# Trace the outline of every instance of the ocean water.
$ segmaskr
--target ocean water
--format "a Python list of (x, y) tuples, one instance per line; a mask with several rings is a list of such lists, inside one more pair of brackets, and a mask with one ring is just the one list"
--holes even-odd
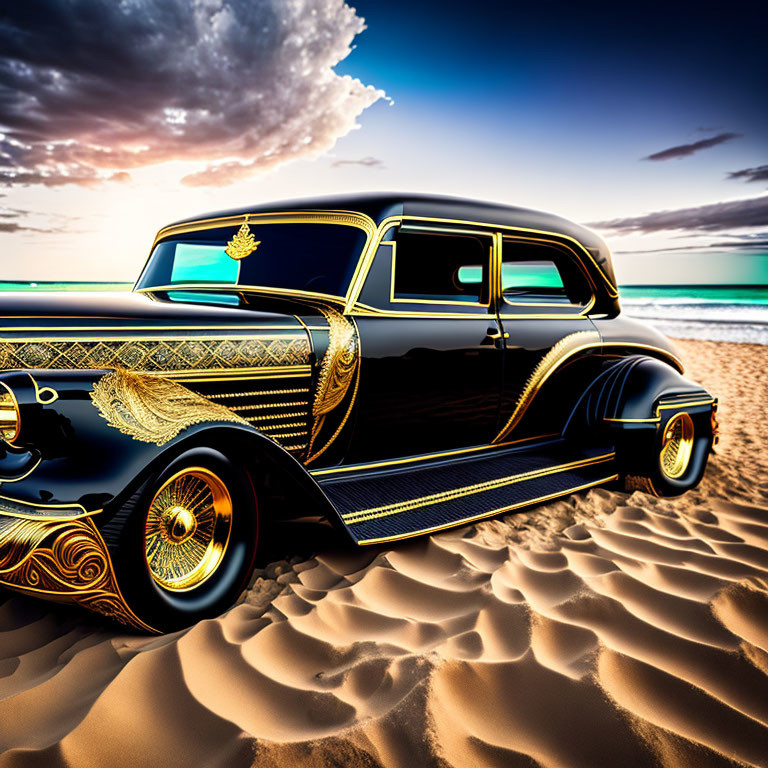
[(667, 335), (679, 338), (750, 343), (768, 345), (768, 285), (756, 286), (739, 286), (718, 285), (714, 286), (620, 286), (620, 299), (623, 311), (626, 315), (640, 319), (654, 326)]
[[(620, 297), (623, 313), (654, 326), (667, 335), (679, 338), (752, 343), (768, 345), (768, 285), (754, 286), (649, 286), (620, 286)], [(35, 282), (0, 282), (0, 291), (110, 291), (131, 290), (131, 283), (61, 282)], [(2, 314), (2, 298), (0, 298), (0, 314)]]
[[(27, 281), (0, 281), (0, 291), (52, 291), (56, 292), (67, 291), (130, 291), (134, 283), (81, 282)], [(0, 314), (2, 314), (2, 305), (0, 300)]]

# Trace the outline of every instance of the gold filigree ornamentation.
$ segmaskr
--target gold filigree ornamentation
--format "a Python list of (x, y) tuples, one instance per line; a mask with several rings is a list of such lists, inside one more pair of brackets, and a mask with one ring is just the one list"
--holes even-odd
[[(329, 344), (321, 363), (318, 382), (312, 409), (313, 423), (309, 448), (310, 453), (328, 415), (344, 400), (359, 365), (359, 346), (356, 326), (337, 311), (329, 307), (320, 308), (329, 324)], [(319, 451), (315, 453), (314, 458), (327, 448), (336, 436), (335, 433), (331, 440)]]
[(584, 348), (599, 346), (601, 338), (597, 331), (580, 331), (565, 336), (552, 347), (540, 361), (527, 381), (507, 422), (493, 441), (494, 444), (502, 440), (518, 425), (530, 404), (544, 383), (558, 367), (578, 351)]
[(284, 338), (224, 337), (212, 339), (134, 338), (122, 340), (56, 340), (8, 341), (0, 342), (0, 369), (41, 369), (88, 370), (119, 367), (142, 372), (174, 372), (208, 370), (223, 370), (309, 364), (310, 347), (306, 335)]
[(175, 382), (152, 376), (138, 374), (120, 368), (105, 375), (94, 384), (91, 399), (109, 425), (138, 440), (163, 445), (185, 428), (201, 422), (224, 421), (248, 424), (245, 420), (223, 405), (212, 402)]
[(256, 241), (254, 236), (246, 220), (241, 226), (239, 230), (227, 244), (225, 251), (232, 259), (237, 260), (244, 259), (256, 250), (261, 241)]
[(82, 518), (68, 521), (34, 521), (24, 520), (4, 521), (0, 528), (0, 583), (14, 589), (59, 601), (70, 601), (144, 631), (154, 631), (131, 611), (120, 592), (106, 545), (91, 519)]
[(643, 476), (635, 476), (627, 475), (624, 479), (624, 487), (627, 492), (641, 491), (657, 497), (658, 495), (650, 479)]

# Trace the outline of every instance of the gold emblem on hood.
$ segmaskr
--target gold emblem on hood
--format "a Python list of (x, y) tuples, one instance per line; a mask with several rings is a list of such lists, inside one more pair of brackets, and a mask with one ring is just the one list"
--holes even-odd
[(244, 222), (238, 231), (227, 244), (225, 251), (232, 259), (239, 260), (243, 259), (255, 251), (261, 241), (255, 241), (255, 238), (247, 222)]

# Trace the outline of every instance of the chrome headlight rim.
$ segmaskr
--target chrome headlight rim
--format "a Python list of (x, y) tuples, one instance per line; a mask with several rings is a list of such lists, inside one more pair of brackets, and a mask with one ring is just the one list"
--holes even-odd
[(0, 439), (9, 445), (14, 446), (20, 435), (21, 429), (21, 410), (18, 398), (16, 394), (12, 388), (0, 379)]

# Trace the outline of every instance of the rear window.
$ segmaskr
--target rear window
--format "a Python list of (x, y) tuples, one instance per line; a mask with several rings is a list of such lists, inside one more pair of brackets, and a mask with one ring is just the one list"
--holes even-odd
[(534, 242), (508, 238), (502, 240), (502, 294), (505, 302), (513, 304), (536, 303), (559, 305), (584, 305), (591, 297), (592, 293), (586, 277), (568, 250), (555, 244)]

